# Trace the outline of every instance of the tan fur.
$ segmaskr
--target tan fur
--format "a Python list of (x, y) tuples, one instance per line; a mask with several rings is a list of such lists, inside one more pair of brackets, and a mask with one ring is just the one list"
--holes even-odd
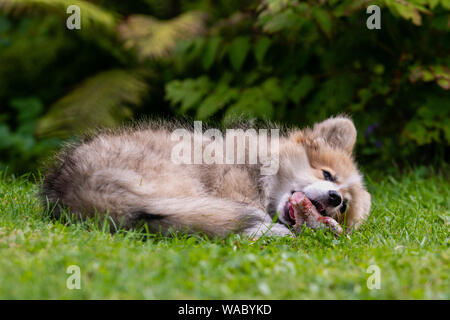
[[(370, 196), (365, 189), (351, 154), (356, 138), (356, 131), (351, 120), (343, 116), (329, 119), (316, 125), (312, 129), (292, 130), (287, 135), (280, 138), (280, 167), (278, 173), (272, 176), (260, 176), (259, 165), (181, 165), (172, 163), (170, 155), (175, 142), (170, 140), (171, 129), (166, 127), (153, 127), (98, 134), (89, 141), (68, 148), (60, 153), (55, 168), (49, 171), (44, 180), (42, 193), (45, 199), (56, 206), (56, 216), (62, 208), (67, 208), (81, 218), (93, 216), (96, 212), (109, 215), (116, 225), (131, 228), (144, 221), (151, 231), (167, 233), (171, 230), (185, 232), (202, 232), (210, 236), (224, 236), (233, 232), (259, 236), (263, 234), (274, 235), (291, 235), (291, 231), (283, 224), (270, 222), (292, 188), (301, 189), (323, 180), (322, 170), (327, 170), (337, 177), (335, 184), (343, 198), (349, 200), (346, 221), (349, 226), (358, 226), (370, 212)], [(326, 212), (344, 222), (344, 216), (336, 212), (337, 208), (332, 208)]]

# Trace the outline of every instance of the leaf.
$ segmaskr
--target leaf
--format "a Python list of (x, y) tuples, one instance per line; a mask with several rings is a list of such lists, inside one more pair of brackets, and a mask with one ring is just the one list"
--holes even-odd
[(416, 144), (421, 145), (429, 144), (435, 142), (439, 143), (443, 140), (441, 138), (443, 135), (448, 143), (448, 123), (450, 119), (450, 108), (443, 107), (449, 105), (450, 101), (448, 96), (440, 96), (430, 95), (422, 105), (417, 110), (415, 115), (406, 125), (402, 133), (403, 137), (407, 137), (408, 139), (413, 140)]
[(183, 61), (194, 61), (201, 57), (205, 49), (205, 47), (207, 43), (204, 37), (197, 37), (186, 42), (182, 41), (178, 46), (177, 44), (176, 51), (180, 46), (183, 47), (184, 43), (188, 43), (187, 47), (184, 54), (180, 54), (180, 55), (176, 57), (179, 59), (183, 59)]
[(337, 1), (337, 5), (333, 11), (335, 17), (339, 17), (348, 16), (352, 15), (354, 12), (359, 11), (364, 9), (368, 6), (366, 1), (343, 1), (340, 3), (338, 3), (342, 1)]
[(442, 88), (446, 90), (450, 90), (450, 79), (442, 78), (438, 79), (437, 80), (437, 84)]
[(316, 7), (312, 10), (312, 14), (323, 32), (329, 37), (331, 36), (332, 30), (332, 21), (330, 16), (327, 11), (324, 10), (318, 7)]
[(324, 117), (328, 114), (342, 112), (347, 106), (351, 104), (356, 93), (356, 84), (358, 80), (354, 74), (342, 74), (330, 78), (322, 82), (312, 97), (308, 99), (308, 103), (304, 108), (313, 108), (316, 110), (315, 117)]
[[(434, 9), (439, 3), (439, 0), (429, 0), (427, 1), (430, 8), (430, 9)], [(443, 0), (445, 1), (447, 0)]]
[(258, 18), (258, 23), (262, 28), (264, 32), (271, 33), (276, 33), (282, 31), (289, 31), (298, 29), (304, 22), (301, 17), (297, 12), (302, 11), (306, 11), (304, 7), (308, 8), (308, 5), (304, 3), (297, 3), (296, 8), (296, 13), (292, 8), (283, 9), (282, 11), (278, 12), (273, 12), (270, 10), (262, 11)]
[(206, 13), (195, 11), (186, 12), (175, 18), (168, 20), (158, 20), (152, 17), (144, 15), (132, 15), (127, 20), (120, 24), (118, 30), (119, 36), (123, 41), (126, 48), (135, 48), (141, 60), (152, 58), (160, 58), (169, 56), (176, 45), (177, 41), (190, 39), (197, 35), (202, 34), (205, 29), (205, 21), (207, 17)]
[(445, 9), (450, 10), (450, 0), (441, 0), (440, 2), (441, 4)]
[(274, 114), (274, 108), (271, 102), (265, 98), (263, 90), (259, 87), (252, 87), (244, 90), (240, 95), (238, 101), (229, 107), (225, 115), (224, 122), (232, 118), (241, 116), (252, 117), (257, 117), (263, 119), (271, 119)]
[(226, 105), (238, 97), (238, 90), (234, 88), (230, 88), (224, 84), (221, 84), (210, 94), (206, 98), (199, 107), (197, 111), (197, 118), (201, 120), (205, 120), (212, 116), (220, 110)]
[(240, 36), (233, 40), (234, 41), (230, 44), (229, 51), (229, 58), (232, 66), (235, 71), (239, 71), (241, 68), (244, 62), (248, 52), (250, 48), (250, 42), (248, 37), (247, 37)]
[(255, 45), (254, 48), (254, 52), (255, 60), (256, 60), (258, 64), (262, 64), (266, 53), (269, 48), (271, 44), (271, 40), (270, 39), (266, 37), (261, 37)]
[(284, 93), (279, 84), (279, 80), (276, 78), (268, 78), (261, 86), (262, 91), (263, 89), (264, 95), (266, 98), (270, 100), (275, 102), (279, 102), (283, 100), (284, 96)]
[(450, 15), (448, 14), (443, 14), (441, 15), (433, 15), (433, 19), (431, 21), (431, 27), (437, 30), (445, 32), (449, 29), (450, 25)]
[(212, 65), (217, 54), (217, 51), (222, 41), (221, 37), (214, 37), (207, 43), (206, 48), (203, 57), (202, 61), (202, 65), (205, 70), (209, 70)]
[(174, 106), (181, 103), (180, 112), (184, 113), (196, 105), (200, 103), (201, 100), (209, 91), (210, 93), (211, 85), (210, 79), (205, 76), (201, 77), (196, 79), (186, 79), (181, 81), (177, 80), (169, 82), (166, 86), (166, 97), (171, 103)]
[(435, 80), (438, 85), (442, 88), (446, 90), (450, 90), (450, 68), (438, 65), (425, 67), (416, 65), (411, 68), (409, 79), (413, 83), (419, 80), (426, 82)]
[(10, 104), (18, 113), (17, 118), (19, 122), (25, 122), (34, 119), (42, 112), (43, 108), (42, 102), (36, 98), (21, 98), (19, 99), (15, 99), (11, 100)]
[(290, 97), (293, 102), (296, 103), (300, 102), (300, 100), (306, 96), (314, 87), (315, 83), (314, 84), (314, 79), (309, 75), (304, 75), (299, 81), (292, 89), (290, 92)]
[(34, 133), (38, 117), (43, 110), (44, 109), (42, 103), (39, 99), (35, 98), (21, 98), (11, 100), (10, 104), (17, 112), (18, 127), (15, 131), (16, 133), (24, 135), (33, 135)]
[(109, 31), (114, 31), (117, 21), (117, 15), (91, 2), (79, 0), (0, 0), (0, 10), (6, 13), (17, 13), (18, 11), (31, 10), (35, 8), (50, 9), (55, 9), (62, 17), (67, 18), (67, 13), (66, 11), (69, 6), (74, 5), (79, 6), (81, 13), (81, 21), (82, 25), (81, 30), (88, 28), (93, 25), (99, 26)]
[(420, 12), (429, 14), (429, 11), (425, 8), (417, 4), (404, 0), (388, 1), (386, 0), (385, 2), (389, 9), (404, 18), (412, 21), (416, 25), (422, 25), (422, 18)]
[(133, 71), (117, 69), (104, 72), (87, 79), (75, 89), (52, 105), (48, 113), (39, 121), (37, 132), (39, 136), (48, 136), (65, 138), (73, 134), (81, 133), (91, 128), (102, 126), (106, 126), (110, 127), (118, 125), (123, 119), (131, 117), (131, 112), (128, 105), (139, 105), (146, 94), (148, 90), (148, 86), (138, 73)]

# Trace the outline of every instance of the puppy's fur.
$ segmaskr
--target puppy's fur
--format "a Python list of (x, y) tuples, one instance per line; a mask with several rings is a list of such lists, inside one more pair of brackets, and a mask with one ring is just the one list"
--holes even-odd
[[(117, 226), (132, 228), (143, 222), (147, 224), (150, 231), (166, 234), (171, 231), (190, 232), (202, 232), (209, 236), (225, 236), (231, 233), (239, 233), (256, 237), (263, 235), (291, 235), (290, 222), (284, 210), (286, 201), (293, 191), (301, 191), (321, 209), (321, 213), (332, 217), (350, 227), (357, 228), (370, 212), (370, 196), (363, 185), (362, 178), (352, 157), (352, 152), (356, 139), (356, 130), (353, 123), (349, 118), (343, 116), (329, 119), (315, 125), (312, 129), (292, 130), (280, 138), (278, 174), (268, 176), (260, 175), (260, 165), (192, 165), (174, 164), (171, 160), (171, 150), (175, 143), (170, 139), (171, 129), (166, 126), (151, 126), (144, 128), (101, 133), (89, 140), (67, 148), (60, 153), (55, 166), (45, 176), (42, 191), (44, 199), (54, 205), (56, 215), (60, 214), (60, 208), (67, 208), (81, 218), (92, 216), (96, 213), (108, 214)], [(329, 200), (330, 191), (337, 196), (331, 204)], [(278, 223), (271, 222), (278, 213)]]

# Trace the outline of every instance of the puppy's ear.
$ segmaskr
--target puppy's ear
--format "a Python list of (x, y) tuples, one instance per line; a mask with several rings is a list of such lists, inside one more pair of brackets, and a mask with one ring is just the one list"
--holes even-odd
[(335, 148), (343, 150), (349, 154), (351, 154), (356, 141), (356, 136), (357, 134), (356, 129), (351, 119), (343, 116), (337, 116), (339, 117), (330, 118), (313, 126), (313, 133), (316, 138), (321, 138), (325, 141), (330, 145)]

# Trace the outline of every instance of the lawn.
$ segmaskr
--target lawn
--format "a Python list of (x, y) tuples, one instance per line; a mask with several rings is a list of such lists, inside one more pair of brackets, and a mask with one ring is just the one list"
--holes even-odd
[[(349, 237), (344, 236), (337, 239), (326, 233), (307, 230), (294, 239), (282, 238), (267, 238), (253, 242), (236, 236), (220, 239), (209, 240), (200, 236), (178, 236), (174, 237), (146, 236), (141, 232), (120, 232), (113, 235), (92, 223), (63, 224), (48, 217), (36, 196), (38, 186), (25, 178), (11, 178), (4, 175), (0, 182), (0, 298), (7, 299), (248, 299), (450, 299), (449, 265), (450, 261), (449, 238), (449, 207), (450, 183), (446, 171), (421, 168), (402, 175), (386, 176), (375, 174), (367, 175), (368, 187), (373, 197), (373, 210), (367, 223), (358, 231)], [(81, 289), (70, 290), (66, 287), (67, 269), (71, 265), (79, 265), (81, 273)], [(366, 271), (371, 264), (379, 267), (381, 288), (369, 290), (366, 280), (372, 275)]]

